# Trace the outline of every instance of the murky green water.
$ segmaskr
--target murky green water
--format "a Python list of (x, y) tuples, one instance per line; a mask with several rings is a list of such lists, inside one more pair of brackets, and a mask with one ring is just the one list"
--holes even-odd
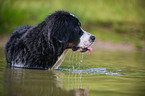
[(145, 53), (137, 52), (109, 51), (99, 50), (94, 48), (93, 53), (89, 56), (87, 52), (83, 55), (79, 53), (75, 53), (69, 52), (65, 59), (65, 60), (60, 67), (62, 69), (58, 70), (49, 71), (47, 70), (42, 70), (20, 69), (12, 69), (4, 67), (6, 66), (4, 55), (2, 48), (0, 50), (0, 96), (89, 96), (141, 96), (145, 96)]

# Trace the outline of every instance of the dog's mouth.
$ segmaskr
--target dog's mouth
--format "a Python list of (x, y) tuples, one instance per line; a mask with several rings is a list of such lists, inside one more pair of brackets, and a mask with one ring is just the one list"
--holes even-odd
[(89, 46), (85, 47), (81, 47), (73, 46), (72, 49), (73, 51), (84, 52), (89, 51), (89, 55), (91, 55), (92, 51), (92, 48)]
[(76, 51), (84, 52), (89, 51), (89, 55), (91, 55), (92, 51), (92, 48), (90, 47), (86, 47), (88, 48), (80, 48)]

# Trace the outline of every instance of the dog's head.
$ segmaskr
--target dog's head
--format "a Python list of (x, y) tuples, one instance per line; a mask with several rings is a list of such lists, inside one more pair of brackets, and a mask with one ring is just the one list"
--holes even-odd
[[(77, 17), (73, 15), (72, 14), (65, 11), (56, 11), (58, 12), (54, 13), (53, 14), (49, 16), (49, 21), (50, 19), (52, 24), (49, 26), (53, 27), (50, 29), (52, 29), (51, 33), (51, 37), (53, 37), (53, 38), (61, 43), (65, 44), (66, 49), (68, 48), (72, 48), (73, 51), (77, 51), (84, 52), (88, 50), (90, 51), (90, 54), (92, 50), (90, 46), (92, 45), (95, 39), (95, 36), (85, 31), (81, 28), (81, 24)], [(53, 24), (52, 22), (53, 20)]]

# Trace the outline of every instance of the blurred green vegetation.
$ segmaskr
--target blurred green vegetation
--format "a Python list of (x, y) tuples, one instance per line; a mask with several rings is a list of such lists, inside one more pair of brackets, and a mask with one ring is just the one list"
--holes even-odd
[(103, 40), (109, 40), (113, 42), (120, 43), (124, 43), (131, 44), (135, 45), (138, 49), (142, 49), (145, 45), (145, 11), (144, 13), (145, 7), (145, 1), (143, 0), (1, 0), (0, 3), (0, 33), (1, 35), (5, 34), (9, 34), (20, 25), (36, 25), (41, 22), (49, 15), (54, 12), (58, 10), (65, 10), (77, 16), (82, 23), (82, 27), (86, 30), (95, 35), (98, 39)]

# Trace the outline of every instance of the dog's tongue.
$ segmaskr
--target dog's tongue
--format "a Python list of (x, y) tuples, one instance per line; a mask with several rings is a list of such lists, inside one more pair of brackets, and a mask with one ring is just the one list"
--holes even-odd
[(89, 50), (89, 54), (90, 56), (92, 52), (92, 48), (90, 47), (86, 48)]

